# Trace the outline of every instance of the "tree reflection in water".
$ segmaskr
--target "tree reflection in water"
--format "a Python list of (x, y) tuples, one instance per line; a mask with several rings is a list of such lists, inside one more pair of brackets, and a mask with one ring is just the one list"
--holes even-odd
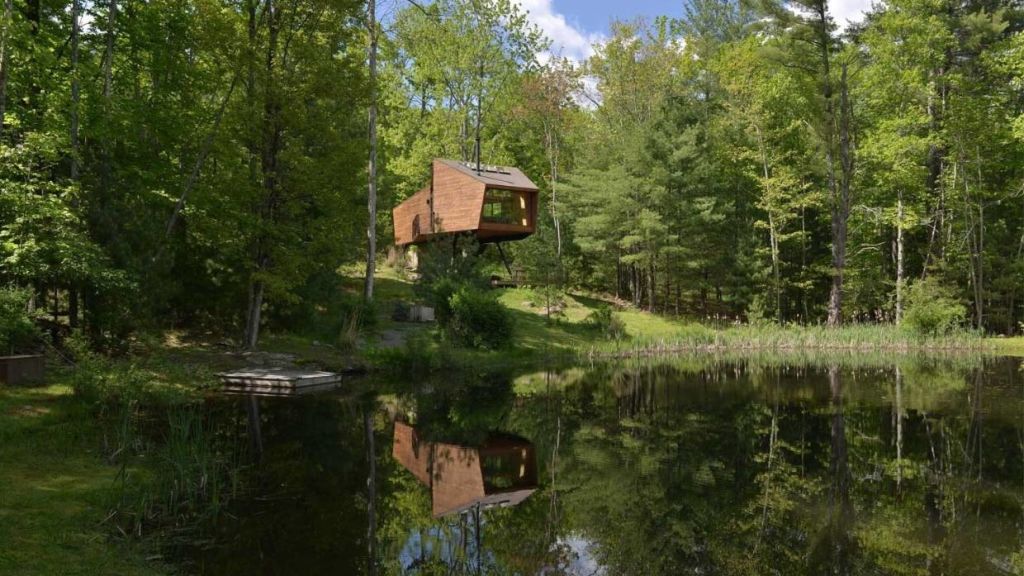
[[(872, 361), (783, 362), (692, 358), (658, 363), (622, 363), (525, 375), (376, 385), (375, 416), (365, 421), (364, 403), (332, 397), (263, 402), (264, 456), (255, 473), (257, 493), (218, 534), (216, 551), (202, 567), (210, 574), (287, 573), (273, 570), (245, 572), (256, 552), (268, 565), (304, 568), (303, 573), (367, 573), (371, 553), (382, 574), (947, 574), (1006, 574), (1024, 570), (1024, 401), (1019, 360), (940, 360), (899, 357)], [(367, 422), (376, 439), (373, 510), (368, 505)], [(378, 544), (370, 553), (367, 538)]]

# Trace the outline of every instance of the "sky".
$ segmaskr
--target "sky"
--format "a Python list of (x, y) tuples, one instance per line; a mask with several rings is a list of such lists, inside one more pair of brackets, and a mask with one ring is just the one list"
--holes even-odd
[[(529, 11), (531, 20), (541, 28), (552, 41), (552, 52), (581, 62), (593, 53), (593, 44), (603, 41), (609, 34), (610, 23), (614, 20), (630, 20), (641, 16), (649, 20), (660, 15), (682, 17), (684, 0), (519, 0), (520, 4)], [(871, 4), (871, 0), (830, 0), (830, 10), (837, 23), (843, 28), (850, 21), (858, 21)]]

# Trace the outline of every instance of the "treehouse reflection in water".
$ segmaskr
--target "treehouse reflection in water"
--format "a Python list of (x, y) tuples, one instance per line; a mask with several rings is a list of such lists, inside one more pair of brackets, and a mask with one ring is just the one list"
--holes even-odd
[(497, 506), (514, 506), (524, 501), (538, 489), (535, 451), (533, 445), (527, 440), (511, 434), (492, 433), (480, 447), (471, 447), (421, 440), (413, 427), (403, 422), (396, 422), (395, 427), (392, 453), (395, 459), (431, 491), (432, 513), (435, 518), (463, 512), (479, 506), (484, 509)]
[[(545, 574), (625, 576), (692, 574), (761, 575), (877, 574), (1024, 575), (1024, 367), (1019, 359), (848, 354), (844, 352), (811, 358), (800, 355), (731, 358), (713, 355), (608, 363), (507, 376), (460, 378), (447, 374), (416, 381), (378, 381), (375, 387), (396, 394), (371, 399), (334, 395), (259, 399), (265, 457), (242, 470), (244, 491), (191, 551), (196, 572), (209, 575), (369, 573), (371, 553), (379, 574)], [(208, 422), (212, 433), (226, 437), (245, 427), (245, 413), (233, 405)], [(375, 478), (375, 508), (367, 505), (369, 477)], [(375, 551), (368, 551), (366, 535), (371, 524), (376, 530)], [(395, 414), (415, 414), (416, 426), (394, 421)]]

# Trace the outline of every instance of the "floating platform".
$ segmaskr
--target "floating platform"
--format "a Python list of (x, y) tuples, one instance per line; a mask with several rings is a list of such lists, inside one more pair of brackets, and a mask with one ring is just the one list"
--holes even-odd
[(289, 368), (250, 368), (229, 372), (217, 374), (224, 385), (224, 392), (236, 394), (268, 396), (294, 396), (333, 390), (340, 387), (342, 375), (333, 372), (304, 370)]

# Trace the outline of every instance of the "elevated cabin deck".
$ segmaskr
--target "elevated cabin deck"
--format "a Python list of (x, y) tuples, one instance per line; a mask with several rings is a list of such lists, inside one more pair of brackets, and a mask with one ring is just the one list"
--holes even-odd
[(421, 244), (440, 236), (462, 233), (473, 233), (481, 243), (521, 239), (535, 233), (538, 208), (538, 187), (517, 168), (482, 165), (479, 171), (472, 165), (451, 160), (435, 159), (432, 166), (432, 175), (430, 184), (394, 208), (393, 219), (396, 246)]

